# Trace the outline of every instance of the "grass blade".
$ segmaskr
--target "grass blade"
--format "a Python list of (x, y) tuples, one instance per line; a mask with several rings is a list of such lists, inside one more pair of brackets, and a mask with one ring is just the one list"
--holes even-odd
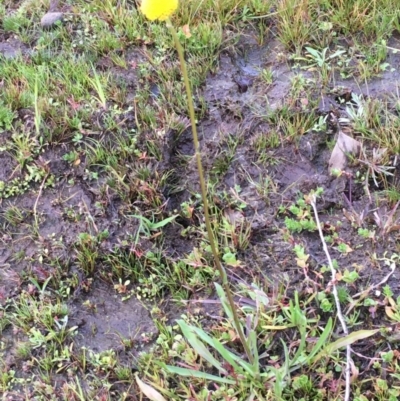
[(257, 338), (255, 330), (251, 330), (248, 337), (249, 345), (249, 347), (251, 351), (254, 358), (254, 361), (252, 365), (253, 375), (259, 375), (260, 371), (259, 369), (260, 365), (259, 356), (257, 345)]
[(192, 328), (199, 337), (202, 340), (208, 344), (216, 350), (235, 370), (240, 369), (238, 364), (236, 363), (236, 359), (240, 358), (226, 349), (219, 341), (219, 340), (211, 337), (205, 332), (201, 329), (196, 327), (192, 327)]
[(172, 216), (171, 216), (161, 221), (156, 223), (152, 223), (151, 226), (151, 230), (156, 230), (159, 228), (161, 228), (175, 220), (179, 215), (177, 214)]
[(163, 365), (164, 369), (169, 372), (172, 373), (180, 375), (180, 376), (197, 378), (227, 384), (233, 384), (237, 383), (234, 380), (220, 377), (199, 371), (189, 369), (185, 368), (177, 367), (169, 365)]
[(196, 333), (199, 337), (199, 338), (211, 346), (223, 357), (225, 361), (229, 363), (235, 370), (240, 372), (240, 366), (250, 374), (252, 375), (254, 374), (254, 370), (250, 364), (238, 356), (226, 349), (219, 341), (219, 340), (211, 337), (200, 328), (192, 327), (192, 328)]
[(221, 285), (217, 284), (219, 283), (214, 283), (215, 287), (217, 291), (218, 296), (224, 309), (226, 315), (230, 321), (233, 321), (233, 315), (229, 304), (225, 294), (224, 290)]
[(345, 347), (354, 343), (357, 341), (370, 337), (377, 333), (380, 330), (378, 329), (374, 330), (364, 330), (356, 331), (342, 338), (340, 338), (334, 342), (326, 346), (315, 358), (313, 362), (317, 361), (321, 358), (329, 355), (335, 351)]
[(316, 354), (319, 350), (326, 342), (331, 332), (333, 323), (331, 318), (329, 318), (328, 322), (325, 327), (325, 328), (316, 344), (308, 356), (308, 361), (310, 361)]
[(215, 358), (205, 346), (198, 338), (195, 332), (194, 328), (188, 325), (182, 320), (178, 320), (177, 322), (179, 325), (185, 338), (193, 348), (199, 355), (222, 373), (226, 375), (228, 374), (226, 370), (222, 367), (220, 362)]
[(91, 84), (93, 88), (97, 93), (98, 97), (96, 98), (99, 102), (103, 109), (106, 110), (107, 108), (107, 101), (103, 86), (100, 80), (100, 78), (95, 69), (93, 65), (92, 64), (92, 68), (94, 79), (90, 78), (88, 78), (88, 79)]

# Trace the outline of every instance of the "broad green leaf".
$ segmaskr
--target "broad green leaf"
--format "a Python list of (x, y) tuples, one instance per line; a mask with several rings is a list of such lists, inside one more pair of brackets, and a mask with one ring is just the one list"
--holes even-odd
[[(220, 340), (210, 337), (203, 329), (195, 327), (191, 327), (193, 331), (197, 334), (199, 338), (208, 344), (216, 350), (225, 360), (227, 362), (236, 370), (234, 371), (240, 372), (240, 368), (237, 363), (241, 364), (250, 374), (252, 370), (250, 366), (247, 362), (243, 361), (240, 357), (232, 353), (225, 348), (219, 341)], [(247, 366), (243, 366), (244, 363)]]
[(312, 54), (311, 55), (317, 59), (321, 58), (321, 53), (315, 49), (314, 49), (310, 47), (305, 47), (308, 53)]
[(328, 345), (315, 357), (314, 362), (318, 361), (321, 357), (330, 355), (332, 353), (337, 350), (352, 344), (358, 341), (372, 336), (380, 330), (378, 329), (374, 330), (362, 330), (353, 332), (347, 336), (343, 337)]
[[(214, 283), (216, 289), (222, 305), (227, 316), (229, 321), (233, 323), (232, 325), (236, 331), (237, 334), (239, 335), (238, 331), (239, 327), (236, 327), (235, 321), (231, 307), (229, 303), (224, 290), (222, 286), (217, 283)], [(240, 327), (243, 333), (243, 324), (239, 321)]]
[(271, 373), (272, 373), (272, 377), (275, 378), (274, 387), (274, 394), (277, 400), (281, 400), (282, 394), (284, 389), (283, 384), (284, 386), (285, 376), (282, 372), (282, 368), (278, 369), (273, 367), (270, 367)]
[(253, 367), (252, 365), (253, 371), (253, 375), (258, 375), (259, 373), (259, 369), (260, 365), (258, 349), (257, 344), (257, 336), (255, 331), (251, 330), (248, 337), (248, 344), (251, 352), (253, 356)]
[(306, 335), (305, 330), (300, 330), (301, 332), (301, 340), (296, 353), (293, 358), (290, 362), (290, 367), (299, 362), (299, 358), (300, 358), (302, 354), (305, 349), (306, 345)]
[(223, 368), (220, 362), (216, 359), (199, 339), (195, 333), (194, 328), (188, 325), (182, 319), (177, 321), (181, 329), (184, 336), (196, 352), (204, 359), (216, 368), (223, 374), (227, 375), (227, 371)]
[(234, 384), (237, 382), (234, 380), (220, 377), (199, 371), (167, 365), (163, 365), (164, 369), (171, 373), (177, 374), (181, 376), (188, 377), (200, 378), (201, 379), (213, 381), (226, 384)]
[(217, 291), (218, 296), (220, 299), (221, 303), (228, 318), (232, 323), (233, 321), (233, 315), (224, 290), (222, 286), (217, 283), (214, 283), (215, 287)]
[(328, 322), (325, 327), (325, 328), (316, 344), (313, 349), (307, 357), (308, 361), (310, 361), (324, 344), (325, 344), (331, 332), (332, 328), (332, 318), (329, 318)]

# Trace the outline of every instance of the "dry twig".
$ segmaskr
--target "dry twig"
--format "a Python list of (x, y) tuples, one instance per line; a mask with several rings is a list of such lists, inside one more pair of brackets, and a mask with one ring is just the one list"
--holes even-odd
[[(344, 335), (346, 336), (349, 334), (346, 322), (342, 313), (336, 285), (336, 271), (333, 265), (331, 257), (326, 243), (323, 234), (316, 206), (316, 195), (312, 194), (310, 197), (310, 203), (313, 209), (322, 245), (327, 258), (331, 273), (332, 278), (331, 282), (332, 290), (336, 306), (337, 316), (341, 324)], [(347, 344), (346, 349), (346, 354), (345, 385), (345, 394), (344, 401), (349, 401), (350, 399), (351, 366), (351, 346)]]

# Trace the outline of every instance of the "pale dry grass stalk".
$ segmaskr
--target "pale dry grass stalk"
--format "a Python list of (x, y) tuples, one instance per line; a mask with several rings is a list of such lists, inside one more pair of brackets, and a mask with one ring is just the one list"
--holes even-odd
[[(341, 324), (344, 335), (348, 337), (349, 331), (345, 319), (342, 313), (340, 302), (336, 285), (336, 270), (334, 267), (327, 245), (325, 241), (320, 222), (318, 212), (316, 206), (316, 195), (312, 194), (310, 197), (310, 203), (313, 209), (315, 218), (324, 252), (325, 252), (328, 262), (329, 267), (331, 272), (331, 281), (332, 291), (334, 298), (336, 306), (336, 313), (339, 320)], [(351, 347), (349, 343), (346, 347), (346, 357), (345, 380), (345, 394), (344, 401), (349, 401), (350, 399), (351, 368)]]

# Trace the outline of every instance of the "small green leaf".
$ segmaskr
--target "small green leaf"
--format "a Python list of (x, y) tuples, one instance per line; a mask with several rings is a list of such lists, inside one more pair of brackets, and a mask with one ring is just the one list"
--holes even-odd
[(228, 252), (223, 255), (223, 259), (226, 264), (230, 266), (235, 267), (240, 266), (240, 261), (237, 260), (235, 254), (231, 252)]

